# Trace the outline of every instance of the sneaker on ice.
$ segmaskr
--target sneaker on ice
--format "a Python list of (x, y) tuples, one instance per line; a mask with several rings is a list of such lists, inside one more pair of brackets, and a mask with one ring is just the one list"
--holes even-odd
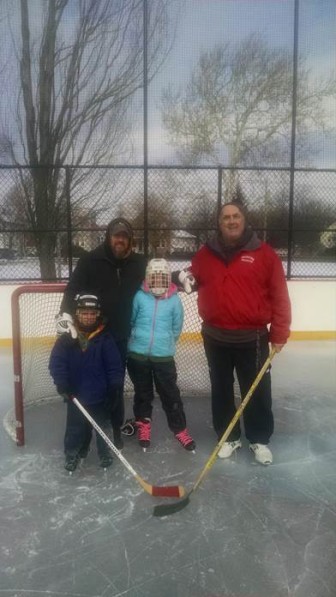
[(190, 435), (186, 427), (185, 429), (180, 432), (175, 434), (176, 439), (177, 439), (184, 448), (189, 451), (193, 451), (195, 449), (196, 445), (194, 441)]
[(136, 419), (137, 436), (139, 443), (142, 448), (146, 448), (150, 446), (151, 432), (151, 420), (148, 418), (145, 418), (137, 420)]
[(224, 442), (218, 453), (218, 457), (223, 459), (228, 458), (230, 458), (233, 453), (242, 446), (241, 441), (240, 439), (238, 440), (228, 442)]
[(249, 449), (254, 453), (255, 459), (258, 462), (264, 465), (267, 465), (272, 463), (273, 461), (273, 457), (271, 452), (267, 445), (256, 443), (254, 444), (250, 444)]

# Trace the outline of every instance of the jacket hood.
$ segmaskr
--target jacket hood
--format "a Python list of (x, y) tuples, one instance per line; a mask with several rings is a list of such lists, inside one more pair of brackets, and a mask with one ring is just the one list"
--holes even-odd
[(261, 246), (262, 242), (258, 237), (255, 231), (251, 227), (247, 227), (244, 231), (242, 236), (238, 244), (232, 247), (231, 246), (227, 246), (222, 242), (220, 232), (218, 232), (217, 237), (207, 241), (206, 245), (210, 250), (218, 255), (226, 262), (230, 262), (235, 256), (235, 255), (244, 250), (248, 251), (252, 251), (257, 249)]
[(114, 229), (116, 233), (121, 231), (127, 234), (130, 240), (131, 244), (132, 244), (134, 233), (133, 229), (131, 225), (125, 218), (120, 217), (111, 220), (108, 225), (106, 231), (105, 240), (108, 244), (111, 234), (112, 236)]
[[(120, 217), (121, 218), (116, 218), (110, 221), (107, 227), (105, 236), (105, 240), (103, 244), (105, 253), (107, 258), (113, 261), (122, 261), (126, 259), (131, 254), (133, 245), (133, 229), (129, 222), (125, 219)], [(115, 233), (116, 235), (118, 232), (122, 232), (128, 235), (128, 249), (127, 253), (125, 257), (119, 258), (115, 256), (112, 250), (110, 240), (111, 236)]]

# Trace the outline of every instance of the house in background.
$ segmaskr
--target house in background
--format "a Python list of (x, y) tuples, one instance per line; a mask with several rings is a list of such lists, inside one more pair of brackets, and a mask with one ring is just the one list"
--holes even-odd
[(172, 254), (177, 254), (175, 253), (182, 254), (194, 253), (197, 249), (197, 237), (194, 235), (183, 230), (172, 231), (171, 239), (170, 252)]
[[(149, 238), (150, 242), (150, 254), (154, 256), (167, 258), (172, 257), (179, 257), (184, 258), (189, 256), (197, 251), (197, 240), (196, 236), (183, 230), (172, 230), (162, 229), (164, 230), (150, 232)], [(140, 248), (140, 243), (137, 244)]]

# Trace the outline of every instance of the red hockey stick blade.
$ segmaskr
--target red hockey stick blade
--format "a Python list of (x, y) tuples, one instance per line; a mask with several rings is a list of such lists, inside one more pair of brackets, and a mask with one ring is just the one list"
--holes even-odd
[(185, 494), (185, 489), (181, 486), (153, 486), (140, 477), (129, 463), (104, 432), (75, 396), (73, 402), (104, 440), (110, 448), (124, 465), (130, 473), (134, 476), (145, 491), (149, 494), (156, 497), (183, 497)]
[(150, 484), (145, 481), (138, 475), (135, 475), (138, 481), (146, 492), (154, 497), (168, 497), (172, 498), (177, 497), (182, 497), (185, 495), (185, 491), (184, 487), (179, 485), (171, 486), (155, 486)]
[(185, 495), (185, 491), (183, 487), (181, 486), (152, 486), (152, 495), (155, 497), (182, 497)]

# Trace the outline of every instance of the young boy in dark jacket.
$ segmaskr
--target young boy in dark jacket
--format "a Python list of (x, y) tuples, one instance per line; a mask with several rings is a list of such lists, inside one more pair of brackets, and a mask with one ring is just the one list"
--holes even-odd
[[(62, 334), (57, 340), (52, 350), (49, 363), (49, 369), (59, 394), (63, 396), (67, 404), (67, 417), (64, 441), (65, 461), (65, 468), (70, 472), (75, 470), (81, 457), (85, 457), (88, 449), (88, 439), (91, 435), (91, 425), (71, 400), (75, 395), (100, 427), (108, 434), (111, 427), (111, 412), (113, 408), (113, 401), (118, 393), (116, 390), (122, 386), (124, 373), (120, 355), (110, 331), (108, 331), (100, 317), (100, 305), (97, 296), (83, 293), (76, 297), (75, 322), (74, 320), (76, 338), (69, 334)], [(106, 468), (112, 464), (112, 456), (110, 450), (100, 435), (96, 433), (97, 449), (101, 467)]]

